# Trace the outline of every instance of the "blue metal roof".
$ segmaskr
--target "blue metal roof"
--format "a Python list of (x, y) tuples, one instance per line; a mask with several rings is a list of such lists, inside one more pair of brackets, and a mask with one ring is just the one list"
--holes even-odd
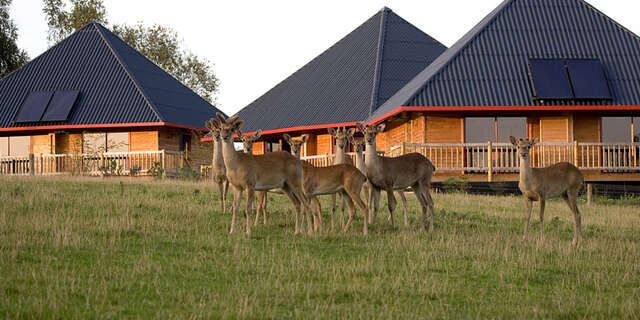
[[(388, 100), (365, 121), (370, 122), (402, 106), (525, 106), (548, 105), (640, 105), (640, 38), (582, 0), (507, 0), (502, 3), (464, 36)], [(529, 77), (528, 63), (530, 59), (599, 59), (602, 63), (613, 100), (592, 100), (542, 101), (532, 99), (534, 89)]]
[(446, 47), (403, 19), (387, 8), (383, 9), (331, 47), (253, 102), (237, 113), (245, 123), (243, 131), (250, 132), (260, 129), (266, 130), (362, 121), (367, 117), (408, 81), (433, 61)]
[[(203, 128), (204, 122), (220, 111), (142, 55), (100, 24), (94, 21), (86, 25), (27, 64), (0, 80), (0, 128), (63, 125), (75, 125), (162, 122), (192, 127)], [(26, 97), (32, 92), (39, 91), (76, 91), (80, 92), (67, 121), (23, 123), (12, 123)]]

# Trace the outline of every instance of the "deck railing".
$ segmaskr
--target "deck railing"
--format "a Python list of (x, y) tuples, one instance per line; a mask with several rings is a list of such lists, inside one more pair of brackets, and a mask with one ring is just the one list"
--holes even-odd
[(137, 171), (142, 174), (146, 174), (153, 169), (160, 169), (167, 174), (174, 174), (185, 165), (183, 152), (163, 150), (156, 151), (124, 152), (111, 152), (87, 154), (32, 154), (28, 156), (17, 156), (0, 157), (0, 175), (43, 175), (66, 174), (89, 175), (101, 175), (107, 172), (113, 172), (122, 175), (127, 175), (133, 170)]

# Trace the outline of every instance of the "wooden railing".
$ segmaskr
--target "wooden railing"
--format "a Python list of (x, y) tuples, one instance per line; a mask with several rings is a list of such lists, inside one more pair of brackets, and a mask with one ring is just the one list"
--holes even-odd
[(100, 175), (110, 172), (120, 175), (127, 175), (134, 170), (142, 174), (146, 174), (153, 169), (160, 169), (168, 174), (177, 173), (185, 164), (183, 152), (159, 150), (157, 151), (123, 152), (114, 152), (87, 154), (33, 154), (22, 157), (0, 157), (0, 174), (9, 175), (41, 175), (64, 174), (91, 175)]

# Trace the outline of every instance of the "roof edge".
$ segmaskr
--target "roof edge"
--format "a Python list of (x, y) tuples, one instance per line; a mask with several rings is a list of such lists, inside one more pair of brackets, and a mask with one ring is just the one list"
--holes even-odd
[(384, 6), (381, 12), (378, 39), (378, 44), (376, 54), (376, 61), (374, 75), (374, 84), (372, 89), (369, 110), (369, 115), (372, 115), (375, 111), (378, 98), (379, 85), (382, 71), (381, 72), (381, 67), (383, 58), (384, 50), (384, 44), (386, 36), (386, 30), (387, 16), (390, 9)]
[[(359, 121), (355, 122), (335, 123), (327, 124), (313, 125), (292, 127), (275, 129), (265, 130), (262, 131), (262, 135), (281, 133), (306, 130), (322, 129), (338, 127), (347, 127), (354, 126), (359, 123), (362, 123)], [(210, 137), (204, 137), (200, 140), (203, 142), (211, 141), (213, 139)], [(251, 132), (243, 132), (244, 135), (250, 135), (255, 133), (256, 131)]]
[(183, 125), (166, 122), (145, 122), (141, 123), (119, 123), (97, 124), (71, 125), (34, 126), (28, 127), (16, 127), (0, 128), (0, 132), (32, 131), (54, 130), (65, 129), (82, 129), (105, 128), (120, 128), (143, 127), (169, 127), (187, 129), (196, 130), (206, 132), (210, 131), (208, 129), (200, 127), (196, 127)]

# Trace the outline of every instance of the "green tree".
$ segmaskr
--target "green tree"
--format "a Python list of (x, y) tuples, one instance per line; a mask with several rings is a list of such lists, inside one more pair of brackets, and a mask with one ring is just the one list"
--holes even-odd
[[(210, 102), (214, 103), (216, 94), (219, 86), (219, 81), (214, 72), (211, 63), (205, 58), (201, 58), (187, 50), (183, 49), (183, 43), (174, 29), (156, 24), (150, 27), (145, 26), (140, 22), (134, 25), (114, 25), (112, 30), (126, 42), (202, 97)], [(93, 19), (107, 25), (106, 11), (102, 0), (69, 0), (70, 5), (67, 10), (65, 6), (66, 0), (44, 0), (44, 10), (49, 28), (49, 40), (54, 43), (63, 39)]]
[(21, 50), (16, 44), (17, 36), (17, 28), (9, 16), (9, 10), (12, 0), (0, 0), (0, 79), (9, 73), (25, 64), (29, 59), (25, 51)]

